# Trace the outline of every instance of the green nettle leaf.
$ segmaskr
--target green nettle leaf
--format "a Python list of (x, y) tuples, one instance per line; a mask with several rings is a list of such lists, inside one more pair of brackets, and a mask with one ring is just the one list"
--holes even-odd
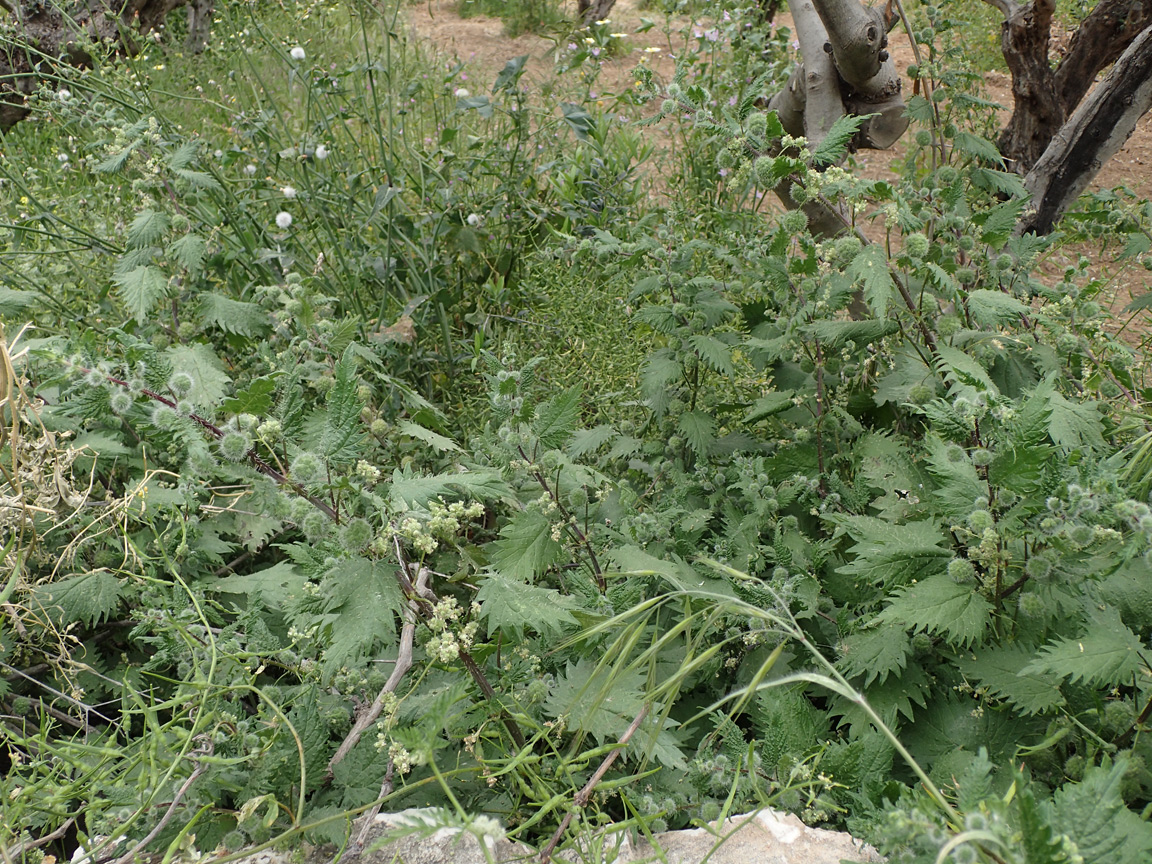
[(1130, 682), (1141, 668), (1140, 654), (1144, 649), (1141, 639), (1124, 624), (1115, 608), (1110, 607), (1092, 618), (1087, 632), (1079, 638), (1064, 638), (1053, 641), (1040, 650), (1037, 657), (1022, 669), (1022, 674), (1054, 675), (1061, 679), (1068, 678), (1073, 682), (1082, 681), (1088, 684), (1104, 687), (1111, 687)]
[(560, 448), (579, 424), (582, 385), (576, 385), (559, 395), (536, 407), (532, 429), (544, 447), (550, 449)]
[(191, 273), (196, 273), (201, 269), (206, 249), (206, 240), (193, 233), (187, 233), (171, 243), (167, 248), (166, 252), (167, 256)]
[(988, 484), (978, 474), (975, 466), (964, 450), (959, 445), (942, 441), (934, 435), (927, 435), (924, 441), (928, 454), (927, 462), (929, 470), (937, 479), (939, 485), (933, 491), (933, 498), (939, 504), (944, 515), (950, 520), (962, 521), (976, 508), (976, 502), (989, 500)]
[(89, 627), (108, 618), (119, 608), (121, 595), (121, 581), (109, 571), (101, 569), (38, 587), (35, 591), (36, 598), (42, 606), (65, 623), (79, 622)]
[(272, 330), (272, 321), (267, 311), (257, 304), (235, 300), (215, 293), (200, 294), (197, 309), (197, 316), (202, 327), (217, 327), (225, 332), (243, 336), (263, 336)]
[(404, 470), (398, 468), (394, 470), (391, 483), (390, 498), (392, 505), (401, 511), (424, 505), (434, 498), (451, 494), (459, 494), (479, 500), (497, 499), (515, 501), (515, 496), (501, 477), (500, 472), (492, 470), (465, 471), (433, 475), (416, 474), (408, 465)]
[(985, 369), (969, 355), (960, 350), (940, 343), (936, 350), (939, 371), (948, 381), (995, 394), (998, 390)]
[(401, 420), (396, 423), (397, 429), (403, 434), (426, 443), (438, 452), (463, 452), (461, 448), (452, 440), (411, 421)]
[(347, 462), (359, 455), (364, 432), (361, 416), (363, 406), (357, 395), (356, 356), (350, 345), (336, 364), (334, 377), (335, 381), (327, 396), (325, 423), (319, 446), (320, 452), (329, 460), (335, 462)]
[(227, 386), (231, 383), (231, 379), (223, 370), (223, 364), (209, 345), (202, 343), (170, 347), (166, 353), (173, 372), (184, 372), (191, 376), (193, 384), (186, 398), (203, 411), (210, 413), (215, 411), (221, 404), (224, 398)]
[(862, 283), (862, 289), (865, 301), (875, 317), (881, 319), (886, 317), (889, 303), (895, 292), (895, 284), (889, 269), (887, 257), (882, 246), (873, 244), (863, 248), (855, 257), (847, 268), (847, 274), (854, 283)]
[(212, 175), (205, 172), (187, 169), (174, 169), (174, 174), (187, 183), (194, 189), (215, 191), (219, 191), (221, 187), (219, 183)]
[(708, 367), (724, 375), (733, 375), (733, 370), (730, 347), (716, 337), (705, 334), (699, 333), (691, 336), (688, 341), (692, 348)]
[(1002, 167), (1004, 163), (1003, 156), (994, 143), (978, 135), (964, 131), (959, 131), (953, 138), (954, 147), (959, 151)]
[(199, 141), (196, 139), (190, 139), (181, 143), (179, 147), (168, 156), (166, 160), (168, 167), (174, 170), (177, 169), (187, 168), (195, 159), (199, 152)]
[(481, 604), (481, 616), (487, 620), (488, 632), (493, 635), (498, 629), (518, 641), (523, 640), (525, 629), (546, 636), (559, 636), (565, 628), (579, 624), (572, 612), (580, 608), (575, 600), (556, 591), (507, 577), (499, 573), (491, 573), (486, 576), (475, 597)]
[(607, 424), (602, 424), (590, 429), (581, 429), (573, 433), (569, 440), (565, 450), (566, 455), (573, 459), (578, 459), (596, 451), (617, 437), (618, 433), (615, 428)]
[(275, 390), (275, 381), (269, 377), (254, 379), (247, 388), (239, 390), (234, 397), (224, 400), (223, 405), (223, 410), (232, 414), (248, 413), (259, 416), (264, 414), (272, 408), (272, 396)]
[(970, 292), (968, 296), (968, 308), (974, 320), (982, 326), (991, 329), (1016, 321), (1030, 310), (1025, 304), (1010, 295), (1000, 291), (984, 289), (978, 289)]
[(199, 583), (205, 590), (230, 594), (246, 595), (252, 599), (257, 599), (269, 609), (280, 610), (287, 604), (293, 602), (303, 594), (307, 580), (296, 565), (289, 561), (282, 561), (272, 566), (255, 572), (236, 574), (221, 578), (207, 578)]
[(701, 456), (706, 456), (711, 445), (715, 440), (715, 419), (710, 415), (701, 411), (686, 411), (677, 418), (677, 427), (695, 453)]
[(866, 319), (854, 321), (820, 320), (807, 324), (802, 328), (804, 332), (820, 340), (826, 349), (837, 349), (850, 341), (862, 346), (875, 342), (899, 330), (899, 322), (892, 319)]
[(122, 273), (118, 273), (113, 277), (120, 290), (120, 295), (130, 313), (139, 324), (143, 324), (157, 302), (167, 294), (168, 280), (158, 268), (148, 265), (141, 265)]
[(1015, 810), (1024, 864), (1066, 864), (1067, 858), (1063, 852), (1063, 843), (1037, 798), (1030, 782), (1021, 771), (1016, 777), (1017, 793), (1015, 797)]
[(974, 216), (973, 221), (982, 228), (981, 239), (995, 248), (1002, 248), (1009, 238), (1014, 227), (1028, 202), (1027, 198), (1019, 198), (999, 204), (985, 212)]
[(510, 523), (501, 530), (499, 539), (491, 544), (493, 548), (491, 559), (493, 566), (506, 578), (529, 583), (560, 559), (564, 549), (563, 545), (552, 538), (553, 523), (540, 512), (526, 510), (517, 513)]
[(962, 656), (957, 661), (957, 665), (966, 677), (977, 682), (988, 691), (989, 695), (1007, 702), (1024, 714), (1032, 715), (1045, 713), (1064, 704), (1065, 700), (1059, 688), (1060, 677), (1047, 673), (1024, 673), (1024, 669), (1034, 657), (1033, 651), (1019, 644), (980, 651), (973, 655)]
[(397, 635), (396, 616), (402, 613), (405, 600), (390, 566), (360, 557), (353, 557), (339, 561), (324, 577), (321, 590), (324, 597), (324, 611), (329, 617), (330, 643), (323, 656), (324, 675), (327, 681), (341, 666), (350, 666), (363, 658), (374, 656), (375, 650), (380, 646), (394, 643)]
[(1097, 408), (1097, 403), (1091, 401), (1073, 402), (1054, 391), (1049, 397), (1049, 436), (1058, 447), (1066, 451), (1082, 448), (1093, 451), (1099, 451), (1105, 449), (1102, 418)]
[(862, 125), (871, 115), (856, 115), (845, 113), (836, 119), (825, 137), (812, 153), (813, 164), (817, 167), (832, 165), (838, 162), (846, 155), (848, 144)]
[(848, 550), (853, 559), (837, 571), (874, 585), (889, 587), (906, 583), (913, 579), (926, 577), (944, 571), (952, 555), (950, 550), (941, 546), (947, 539), (935, 519), (895, 524), (875, 517), (846, 515), (841, 514), (830, 519), (840, 532), (847, 533), (858, 542)]
[(901, 672), (905, 667), (911, 651), (911, 641), (905, 631), (894, 631), (890, 628), (879, 628), (851, 634), (842, 640), (840, 666), (847, 676), (866, 675), (865, 688), (878, 679), (882, 684), (890, 674)]
[(1083, 861), (1095, 864), (1144, 864), (1152, 851), (1152, 827), (1125, 806), (1120, 790), (1130, 765), (1128, 759), (1120, 758), (1113, 764), (1089, 767), (1080, 783), (1067, 783), (1053, 795), (1053, 823), (1074, 842)]
[(977, 642), (982, 638), (991, 620), (992, 605), (969, 585), (959, 584), (945, 574), (935, 574), (900, 590), (892, 595), (890, 604), (876, 619), (881, 623), (894, 623), (903, 625), (915, 632), (924, 632), (943, 635), (950, 644), (964, 646)]
[(153, 245), (167, 232), (170, 223), (168, 215), (162, 211), (146, 209), (138, 213), (128, 228), (126, 236), (126, 241), (129, 246), (139, 248)]

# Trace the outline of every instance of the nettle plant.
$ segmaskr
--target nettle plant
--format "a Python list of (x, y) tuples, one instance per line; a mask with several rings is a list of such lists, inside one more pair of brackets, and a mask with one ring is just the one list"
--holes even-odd
[[(789, 604), (813, 644), (826, 654), (963, 811), (996, 807), (997, 818), (966, 824), (936, 801), (931, 832), (913, 818), (899, 840), (963, 860), (1017, 854), (1014, 843), (1041, 811), (1055, 841), (1049, 860), (1089, 859), (1115, 840), (1134, 861), (1152, 842), (1152, 832), (1132, 814), (1117, 816), (1125, 803), (1139, 810), (1148, 802), (1147, 745), (1140, 729), (1152, 708), (1142, 653), (1149, 626), (1141, 587), (1152, 547), (1147, 490), (1126, 468), (1127, 408), (1139, 408), (1132, 350), (1105, 334), (1082, 261), (1051, 286), (1034, 275), (1051, 241), (1011, 233), (1024, 203), (992, 194), (1017, 182), (980, 161), (978, 144), (950, 150), (950, 159), (899, 184), (861, 180), (835, 167), (854, 129), (844, 120), (815, 153), (783, 135), (775, 120), (744, 105), (723, 120), (709, 120), (707, 91), (677, 85), (665, 112), (691, 111), (730, 141), (721, 158), (739, 183), (790, 184), (793, 201), (829, 200), (860, 220), (884, 216), (885, 242), (873, 244), (857, 233), (824, 240), (810, 235), (803, 212), (787, 212), (762, 233), (685, 239), (677, 225), (625, 241), (605, 233), (576, 244), (576, 256), (595, 256), (601, 267), (637, 270), (634, 318), (656, 345), (641, 382), (653, 414), (644, 433), (605, 434), (603, 468), (635, 476), (655, 510), (645, 542), (662, 555), (694, 549), (763, 580)], [(815, 736), (855, 741), (874, 726), (852, 698), (809, 690), (802, 701), (828, 724)], [(855, 798), (855, 820), (891, 805), (881, 783)], [(1029, 783), (1030, 803), (986, 800)], [(803, 654), (776, 669), (803, 669), (810, 658)], [(1035, 808), (1055, 788), (1054, 809)]]

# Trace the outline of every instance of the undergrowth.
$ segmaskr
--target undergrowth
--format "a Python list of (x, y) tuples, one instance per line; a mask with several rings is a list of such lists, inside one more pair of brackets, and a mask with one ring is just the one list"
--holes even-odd
[[(873, 839), (895, 861), (1139, 862), (1152, 850), (1148, 663), (1152, 464), (1144, 358), (1109, 334), (1087, 257), (1052, 281), (1038, 278), (1045, 260), (1094, 228), (1126, 234), (1120, 261), (1147, 260), (1148, 207), (1100, 195), (1051, 238), (1012, 236), (1024, 200), (1018, 179), (990, 158), (985, 105), (962, 90), (973, 79), (945, 49), (925, 71), (948, 95), (909, 103), (923, 134), (896, 182), (866, 181), (836, 167), (854, 130), (842, 122), (814, 153), (801, 141), (773, 156), (782, 129), (755, 101), (788, 71), (780, 35), (761, 34), (756, 60), (727, 58), (733, 36), (704, 37), (667, 89), (642, 74), (632, 104), (659, 99), (664, 122), (679, 123), (681, 199), (660, 209), (643, 194), (642, 167), (653, 156), (623, 97), (606, 106), (532, 88), (517, 57), (488, 82), (407, 42), (393, 10), (315, 6), (223, 11), (216, 40), (243, 50), (186, 61), (156, 43), (143, 55), (63, 75), (3, 143), (0, 277), (2, 433), (0, 699), (3, 727), (0, 845), (6, 856), (222, 853), (278, 841), (347, 842), (350, 819), (374, 807), (429, 807), (434, 825), (509, 834), (538, 846), (583, 840), (610, 824), (647, 835), (769, 805)], [(767, 216), (757, 200), (785, 177), (798, 201), (824, 196), (881, 228), (882, 242), (812, 236), (801, 212)], [(181, 99), (194, 70), (205, 100)], [(941, 159), (931, 127), (954, 143)]]

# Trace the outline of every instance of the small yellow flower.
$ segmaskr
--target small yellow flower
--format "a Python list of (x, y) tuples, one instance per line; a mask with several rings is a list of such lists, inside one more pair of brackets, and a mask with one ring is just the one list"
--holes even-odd
[(595, 22), (596, 26), (605, 26), (611, 23), (610, 19), (603, 19)]
[(158, 64), (153, 66), (154, 70), (161, 71), (165, 69), (165, 64)]
[(612, 38), (627, 38), (628, 34), (624, 33), (612, 33), (608, 35)]
[(651, 46), (644, 49), (646, 53), (652, 54), (656, 53), (660, 53), (662, 49), (659, 47)]

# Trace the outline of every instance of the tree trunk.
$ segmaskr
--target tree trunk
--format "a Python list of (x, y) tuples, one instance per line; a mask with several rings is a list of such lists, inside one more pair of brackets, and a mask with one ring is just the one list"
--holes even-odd
[(1129, 45), (1105, 78), (1052, 139), (1049, 146), (1025, 178), (1024, 184), (1033, 197), (1033, 208), (1017, 225), (1017, 233), (1047, 234), (1102, 167), (1120, 148), (1132, 133), (1139, 119), (1152, 108), (1152, 24)]
[(1001, 35), (1002, 51), (1011, 73), (1014, 110), (1008, 124), (999, 137), (998, 148), (1015, 170), (1023, 174), (1035, 163), (1065, 119), (1065, 110), (1057, 96), (1054, 77), (1048, 58), (1050, 30), (1055, 4), (1054, 0), (1037, 0), (1025, 6), (1005, 3), (995, 4), (1007, 12)]
[(578, 0), (578, 17), (586, 26), (602, 20), (606, 20), (616, 0)]
[[(36, 87), (41, 75), (61, 65), (85, 67), (92, 64), (93, 58), (79, 46), (86, 43), (99, 44), (108, 38), (122, 50), (134, 51), (130, 33), (145, 35), (159, 27), (172, 10), (186, 4), (190, 0), (129, 0), (124, 4), (94, 0), (61, 8), (53, 3), (36, 0), (24, 0), (14, 12), (17, 22), (14, 36), (0, 36), (0, 132), (6, 131), (27, 115), (26, 98)], [(199, 51), (206, 40), (214, 0), (192, 0), (194, 9), (189, 22), (189, 49)]]
[(1139, 33), (1152, 24), (1152, 0), (1102, 0), (1074, 32), (1067, 53), (1056, 70), (1054, 80), (1057, 95), (1066, 114), (1071, 114), (1087, 92), (1099, 72), (1118, 58)]

